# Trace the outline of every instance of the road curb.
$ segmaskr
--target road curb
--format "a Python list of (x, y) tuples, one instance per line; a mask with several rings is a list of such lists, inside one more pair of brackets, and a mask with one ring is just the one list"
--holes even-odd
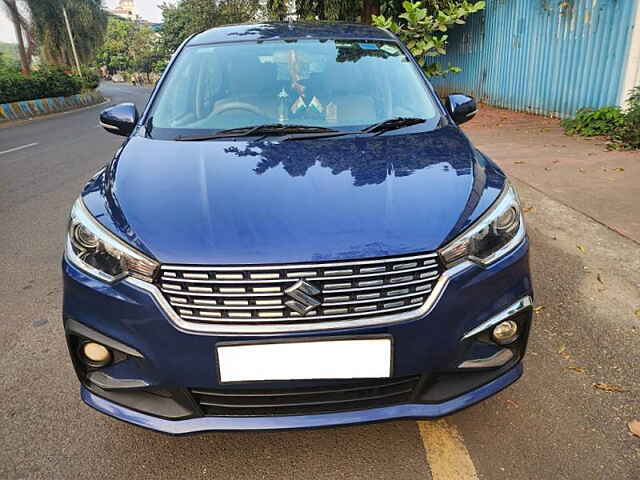
[(0, 104), (0, 125), (7, 122), (25, 120), (41, 116), (81, 109), (89, 106), (93, 106), (104, 102), (106, 98), (97, 90), (84, 93), (73, 95), (66, 97), (54, 97)]
[(0, 121), (0, 130), (12, 127), (21, 125), (32, 122), (54, 118), (65, 115), (79, 112), (108, 104), (111, 102), (111, 98), (107, 97), (104, 97), (104, 101), (95, 104), (82, 107), (57, 113), (53, 113), (25, 119), (12, 121)]

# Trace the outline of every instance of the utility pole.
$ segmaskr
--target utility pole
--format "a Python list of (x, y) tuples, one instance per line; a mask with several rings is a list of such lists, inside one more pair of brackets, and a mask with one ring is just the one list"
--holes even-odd
[(77, 54), (75, 44), (67, 15), (66, 8), (62, 6), (63, 15), (65, 20), (66, 25), (72, 48), (73, 53), (76, 65), (78, 71), (78, 75), (82, 78), (82, 74)]

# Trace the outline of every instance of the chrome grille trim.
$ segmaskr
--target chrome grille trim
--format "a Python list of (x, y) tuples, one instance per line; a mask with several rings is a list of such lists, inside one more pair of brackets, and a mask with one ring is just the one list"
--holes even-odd
[[(371, 312), (367, 311), (366, 312), (348, 313), (343, 313), (331, 315), (324, 315), (320, 317), (314, 315), (308, 316), (304, 316), (298, 315), (286, 318), (287, 326), (293, 325), (297, 323), (306, 322), (308, 323), (308, 320), (322, 320), (336, 318), (334, 319), (361, 317), (366, 315), (370, 316)], [(225, 318), (222, 320), (216, 320), (215, 323), (216, 326), (227, 323), (232, 324), (241, 323), (245, 323), (245, 318), (238, 320), (235, 318)], [(399, 307), (387, 309), (386, 312), (394, 312), (415, 308), (415, 304)], [(211, 323), (209, 319), (204, 319), (195, 315), (183, 316), (184, 320), (185, 319)], [(283, 319), (280, 317), (273, 320), (266, 320), (262, 317), (258, 319), (260, 323), (273, 322), (283, 323)], [(247, 312), (234, 311), (233, 314), (241, 314)], [(322, 326), (324, 322), (317, 322), (317, 326)]]
[[(324, 292), (332, 294), (336, 293), (351, 292), (385, 289), (390, 288), (396, 288), (401, 287), (406, 285), (423, 284), (425, 280), (435, 280), (439, 277), (437, 273), (432, 276), (427, 278), (426, 278), (410, 282), (402, 283), (398, 283), (386, 285), (370, 287), (359, 287), (351, 288), (337, 289), (323, 290), (323, 294)], [(166, 293), (171, 293), (175, 291), (170, 291)]]
[[(340, 323), (343, 327), (389, 323), (398, 317), (409, 318), (420, 313), (436, 293), (435, 286), (442, 278), (441, 266), (435, 253), (419, 255), (402, 256), (373, 259), (306, 264), (227, 266), (195, 266), (161, 265), (160, 276), (156, 281), (154, 297), (162, 296), (162, 305), (174, 322), (186, 330), (208, 333), (260, 333), (311, 330), (330, 330)], [(297, 289), (305, 287), (308, 294), (302, 295)]]
[[(260, 298), (261, 297), (276, 297), (284, 295), (282, 292), (266, 293), (204, 293), (199, 293), (188, 291), (190, 292), (182, 292), (184, 293), (188, 293), (189, 296), (198, 297), (198, 296), (211, 297), (237, 298), (250, 297)], [(175, 290), (167, 290), (161, 289), (162, 292), (168, 294), (178, 292)]]
[[(208, 274), (204, 273), (196, 273), (187, 272), (183, 273), (184, 278), (195, 279), (208, 279)], [(173, 275), (168, 276), (172, 278), (177, 278), (177, 275), (173, 272), (166, 272), (169, 273), (173, 273)]]
[(249, 306), (229, 305), (228, 304), (220, 305), (200, 305), (188, 303), (189, 304), (178, 304), (175, 306), (182, 307), (191, 307), (203, 310), (214, 310), (235, 311), (250, 310), (248, 311), (259, 310), (257, 311), (284, 309), (286, 305), (261, 305), (257, 306), (253, 305)]
[(265, 273), (254, 273), (250, 274), (250, 279), (255, 280), (275, 279), (279, 278), (279, 274)]
[[(428, 315), (442, 296), (450, 280), (465, 271), (475, 266), (471, 261), (464, 261), (444, 271), (438, 278), (425, 302), (415, 305), (416, 309), (391, 311), (381, 315), (373, 315), (369, 313), (360, 314), (347, 318), (343, 315), (338, 315), (334, 318), (324, 317), (322, 322), (310, 321), (309, 317), (295, 317), (296, 322), (281, 324), (265, 323), (261, 325), (257, 324), (223, 323), (220, 318), (213, 320), (207, 318), (207, 322), (193, 321), (181, 318), (170, 305), (163, 294), (155, 285), (134, 277), (126, 277), (122, 282), (150, 294), (160, 310), (164, 312), (170, 322), (180, 331), (205, 335), (244, 335), (281, 334), (293, 332), (326, 331), (348, 328), (358, 328), (391, 324), (413, 320)], [(213, 317), (221, 312), (207, 312)], [(264, 317), (259, 319), (264, 322)]]
[(340, 289), (344, 288), (351, 287), (351, 284), (349, 283), (342, 283), (340, 284), (326, 284), (325, 287), (326, 290), (335, 291), (336, 289)]
[[(177, 277), (166, 278), (163, 273), (163, 280), (168, 281), (179, 281), (184, 283), (193, 284), (240, 284), (244, 285), (249, 284), (291, 283), (292, 279), (299, 278), (291, 276), (287, 278), (269, 279), (258, 280), (256, 279), (245, 279), (239, 275), (237, 280), (228, 280), (226, 275), (223, 277), (219, 274), (215, 274), (215, 278), (210, 278), (206, 280), (201, 279), (183, 278), (175, 278)], [(341, 280), (355, 278), (363, 278), (393, 275), (397, 275), (400, 273), (424, 272), (426, 270), (434, 270), (438, 269), (438, 264), (434, 264), (426, 266), (402, 270), (385, 271), (378, 273), (359, 274), (336, 276), (328, 274), (330, 272), (325, 272), (325, 276), (304, 277), (311, 281), (332, 280)], [(219, 267), (210, 267), (212, 271)], [(218, 280), (222, 278), (225, 280)]]
[(393, 296), (379, 297), (369, 299), (355, 300), (346, 301), (338, 302), (322, 302), (321, 306), (347, 305), (355, 304), (370, 303), (376, 303), (382, 300), (384, 301), (397, 300), (410, 297), (419, 296), (424, 296), (427, 294), (424, 292), (415, 292), (410, 294)]
[[(307, 269), (328, 268), (358, 265), (368, 265), (373, 264), (401, 262), (418, 259), (424, 259), (428, 258), (437, 259), (437, 252), (408, 257), (389, 257), (378, 260), (356, 260), (340, 262), (305, 264), (293, 264), (289, 265), (285, 264), (261, 265), (227, 266), (216, 266), (215, 270), (222, 271), (270, 270)], [(193, 266), (171, 265), (161, 265), (161, 270), (209, 271), (213, 268), (209, 266)]]
[[(195, 298), (193, 301), (194, 304), (207, 305), (214, 305), (218, 303), (216, 300), (212, 300), (206, 299)], [(170, 297), (170, 299), (173, 299), (173, 297)], [(185, 299), (180, 299), (183, 300)]]

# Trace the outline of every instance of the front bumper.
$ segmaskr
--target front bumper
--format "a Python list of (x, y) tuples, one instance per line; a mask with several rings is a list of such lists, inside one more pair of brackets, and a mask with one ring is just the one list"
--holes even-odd
[(91, 392), (85, 387), (81, 386), (81, 397), (88, 405), (105, 414), (141, 427), (174, 435), (213, 431), (278, 430), (302, 428), (314, 428), (341, 425), (350, 425), (398, 419), (424, 419), (441, 417), (470, 406), (491, 396), (515, 382), (523, 373), (522, 363), (518, 363), (506, 373), (493, 381), (458, 397), (438, 404), (403, 404), (380, 408), (303, 416), (296, 415), (277, 417), (201, 417), (178, 420), (170, 420), (149, 415), (111, 402)]
[[(520, 378), (531, 318), (530, 304), (516, 314), (523, 330), (520, 338), (509, 349), (514, 353), (506, 363), (494, 367), (461, 369), (462, 364), (469, 365), (500, 352), (502, 348), (482, 340), (482, 331), (465, 338), (466, 334), (502, 314), (523, 299), (533, 297), (528, 264), (528, 244), (526, 240), (517, 249), (487, 269), (471, 266), (452, 276), (437, 302), (426, 316), (401, 323), (371, 327), (259, 336), (209, 335), (184, 332), (174, 326), (149, 293), (126, 281), (109, 285), (88, 276), (63, 259), (64, 293), (63, 314), (71, 356), (82, 385), (82, 398), (89, 405), (106, 414), (140, 426), (172, 434), (190, 433), (211, 430), (247, 430), (282, 429), (351, 424), (402, 418), (431, 418), (448, 414), (476, 403), (498, 392)], [(218, 383), (214, 346), (220, 342), (281, 338), (289, 340), (302, 337), (324, 339), (338, 336), (381, 335), (392, 335), (394, 341), (393, 378), (420, 378), (411, 396), (395, 404), (363, 408), (354, 403), (354, 409), (296, 414), (208, 416), (191, 394), (191, 389), (208, 389), (221, 395), (252, 394), (256, 387), (251, 384), (230, 385)], [(78, 354), (79, 344), (85, 340), (102, 341), (114, 349), (118, 361), (100, 370), (99, 374), (83, 365)], [(258, 388), (272, 391), (287, 391), (303, 388), (332, 388), (345, 385), (345, 381), (280, 381), (263, 384)]]

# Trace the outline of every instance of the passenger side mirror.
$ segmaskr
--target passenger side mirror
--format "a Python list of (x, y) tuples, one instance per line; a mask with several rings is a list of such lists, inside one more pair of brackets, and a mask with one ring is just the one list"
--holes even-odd
[(103, 110), (100, 115), (100, 125), (107, 131), (116, 135), (129, 136), (133, 130), (138, 120), (138, 111), (133, 103), (122, 103)]
[(455, 122), (459, 125), (473, 118), (477, 112), (477, 107), (475, 99), (473, 97), (458, 93), (447, 95), (445, 102), (445, 106)]

